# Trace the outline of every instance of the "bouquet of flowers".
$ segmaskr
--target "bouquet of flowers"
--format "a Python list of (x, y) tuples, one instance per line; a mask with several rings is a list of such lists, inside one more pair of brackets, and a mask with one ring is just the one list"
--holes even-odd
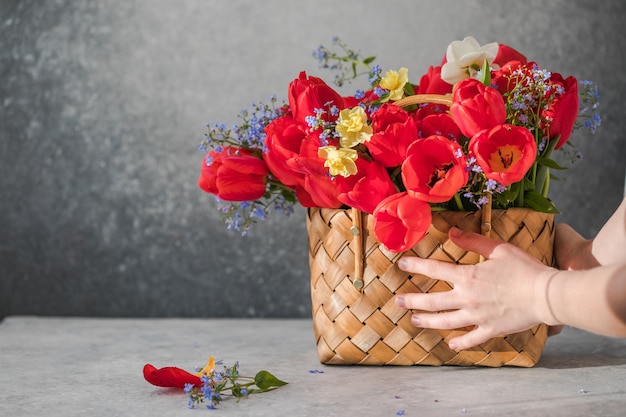
[(217, 196), (220, 208), (229, 227), (246, 234), (251, 224), (266, 217), (271, 209), (290, 215), (297, 203), (305, 207), (354, 208), (373, 216), (373, 231), (377, 239), (391, 252), (403, 252), (415, 246), (427, 232), (433, 212), (441, 210), (475, 211), (487, 205), (494, 208), (526, 207), (541, 212), (558, 213), (548, 197), (551, 170), (566, 169), (553, 155), (559, 150), (573, 160), (569, 139), (574, 127), (584, 127), (594, 133), (599, 125), (597, 86), (546, 70), (511, 47), (496, 43), (481, 45), (472, 37), (450, 43), (440, 65), (430, 67), (417, 83), (411, 83), (407, 68), (385, 71), (373, 63), (374, 57), (362, 58), (338, 39), (332, 41), (341, 53), (322, 47), (314, 52), (321, 66), (338, 71), (334, 84), (340, 85), (360, 75), (360, 70), (370, 78), (368, 88), (344, 97), (323, 80), (302, 72), (289, 84), (286, 104), (271, 97), (269, 104), (258, 103), (240, 114), (241, 123), (228, 127), (223, 124), (211, 124), (201, 147), (206, 153), (198, 182), (201, 189)]

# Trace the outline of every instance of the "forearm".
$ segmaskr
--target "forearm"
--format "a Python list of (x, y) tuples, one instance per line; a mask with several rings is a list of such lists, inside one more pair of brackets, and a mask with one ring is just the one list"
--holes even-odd
[(563, 324), (607, 336), (626, 337), (626, 263), (594, 268), (586, 271), (560, 271), (555, 273), (546, 281), (545, 298), (547, 319), (546, 323), (553, 325)]
[(622, 262), (626, 262), (626, 197), (615, 212), (602, 228), (593, 241), (591, 251), (594, 257), (603, 265), (607, 265)]

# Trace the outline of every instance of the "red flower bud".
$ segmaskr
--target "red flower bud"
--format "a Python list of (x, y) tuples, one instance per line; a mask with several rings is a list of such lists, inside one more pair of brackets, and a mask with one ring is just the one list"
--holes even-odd
[(344, 99), (321, 79), (313, 76), (307, 76), (303, 70), (297, 78), (290, 83), (288, 91), (288, 99), (290, 108), (294, 119), (299, 123), (306, 125), (306, 117), (315, 115), (315, 109), (324, 109), (327, 113), (322, 117), (327, 120), (331, 118), (328, 109), (334, 105), (340, 110), (344, 108)]
[(203, 160), (200, 177), (198, 181), (200, 188), (207, 192), (214, 194), (226, 201), (249, 201), (258, 199), (265, 193), (267, 177), (269, 171), (264, 161), (256, 156), (252, 156), (250, 151), (231, 147), (223, 148), (221, 154), (211, 150), (209, 156), (212, 160), (209, 165)]
[(542, 116), (552, 119), (549, 125), (549, 138), (554, 139), (559, 135), (559, 141), (555, 147), (556, 150), (563, 146), (568, 140), (573, 130), (578, 114), (579, 103), (578, 92), (578, 82), (572, 75), (565, 80), (559, 73), (552, 73), (550, 81), (563, 87), (562, 93), (557, 95), (551, 105)]
[(450, 109), (454, 120), (464, 135), (470, 138), (482, 130), (486, 129), (490, 129), (497, 125), (504, 123), (507, 117), (505, 103), (500, 93), (492, 87), (486, 86), (476, 79), (468, 78), (458, 83), (453, 95), (453, 102)]
[(411, 197), (405, 192), (392, 195), (385, 199), (379, 204), (374, 212), (373, 232), (377, 239), (389, 250), (395, 252), (403, 252), (408, 250), (415, 246), (425, 235), (432, 221), (432, 215), (430, 205), (423, 201)]

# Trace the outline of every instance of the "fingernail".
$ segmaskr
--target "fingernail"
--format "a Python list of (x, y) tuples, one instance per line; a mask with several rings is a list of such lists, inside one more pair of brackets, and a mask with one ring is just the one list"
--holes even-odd
[(408, 261), (406, 259), (402, 258), (403, 259), (398, 260), (397, 264), (399, 268), (404, 270), (408, 265)]
[(395, 300), (396, 304), (398, 307), (405, 308), (405, 298), (404, 294), (397, 294)]
[(454, 342), (450, 342), (449, 344), (449, 348), (455, 351), (458, 351), (458, 345)]
[(420, 318), (414, 315), (411, 318), (411, 322), (414, 326), (419, 327), (421, 325), (421, 321)]
[(460, 229), (456, 227), (451, 227), (449, 231), (449, 235), (453, 236), (454, 237), (458, 237), (462, 235), (463, 231)]

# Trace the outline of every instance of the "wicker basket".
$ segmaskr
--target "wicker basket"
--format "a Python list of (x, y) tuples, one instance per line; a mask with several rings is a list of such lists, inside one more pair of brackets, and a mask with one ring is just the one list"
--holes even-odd
[[(319, 361), (325, 364), (396, 365), (475, 365), (495, 367), (506, 365), (528, 367), (534, 366), (540, 358), (547, 336), (547, 327), (543, 324), (526, 331), (492, 339), (474, 348), (457, 352), (448, 347), (447, 342), (450, 338), (465, 333), (469, 329), (439, 330), (415, 328), (410, 321), (411, 312), (395, 306), (394, 295), (399, 293), (446, 291), (452, 289), (448, 283), (421, 275), (411, 275), (399, 269), (395, 263), (403, 256), (408, 255), (472, 265), (480, 261), (478, 255), (461, 249), (448, 240), (448, 228), (455, 226), (467, 231), (481, 232), (481, 212), (439, 212), (433, 214), (433, 222), (425, 238), (412, 250), (402, 254), (389, 252), (380, 245), (371, 232), (371, 216), (352, 210), (313, 208), (308, 210), (307, 219), (311, 281), (312, 311)], [(554, 215), (535, 212), (528, 209), (514, 208), (507, 210), (489, 210), (491, 218), (491, 237), (512, 243), (528, 252), (546, 264), (553, 265)]]

